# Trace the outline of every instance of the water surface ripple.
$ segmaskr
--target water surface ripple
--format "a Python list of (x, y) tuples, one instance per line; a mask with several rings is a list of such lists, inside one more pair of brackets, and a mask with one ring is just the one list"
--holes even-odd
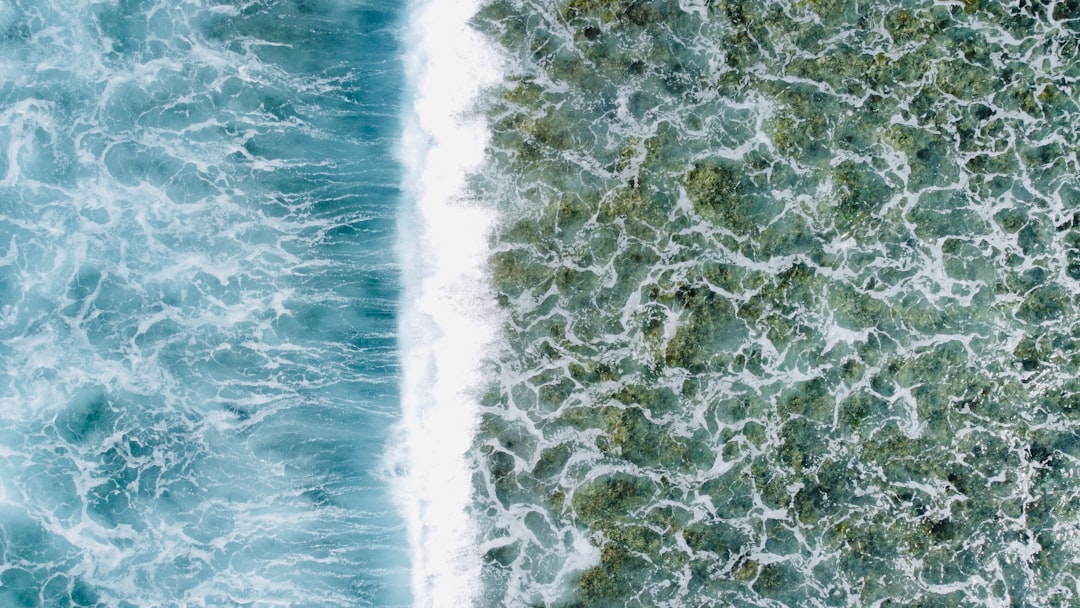
[(1080, 406), (1080, 213), (1077, 148), (1080, 7), (1074, 2), (783, 0), (492, 0), (475, 21), (501, 47), (512, 72), (488, 105), (494, 131), (489, 160), (475, 187), (504, 218), (493, 240), (490, 275), (507, 318), (485, 396), (480, 433), (471, 452), (485, 566), (485, 606), (1071, 606), (1080, 602), (1077, 510)]
[(387, 2), (153, 1), (13, 0), (0, 4), (0, 383), (0, 606), (406, 606), (408, 553), (402, 523), (376, 474), (385, 435), (398, 415), (395, 315), (399, 279), (392, 254), (400, 172), (392, 160), (401, 93), (396, 4)]

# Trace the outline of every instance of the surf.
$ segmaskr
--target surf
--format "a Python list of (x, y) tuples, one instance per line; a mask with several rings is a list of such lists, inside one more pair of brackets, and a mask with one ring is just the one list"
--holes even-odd
[(402, 375), (402, 420), (388, 458), (395, 477), (395, 492), (408, 529), (412, 566), (411, 585), (415, 606), (472, 606), (479, 588), (480, 567), (475, 546), (476, 532), (468, 513), (471, 497), (471, 474), (464, 458), (474, 436), (485, 353), (496, 333), (498, 316), (485, 274), (488, 235), (495, 217), (470, 191), (468, 177), (483, 161), (488, 134), (487, 122), (474, 106), (482, 90), (500, 77), (496, 58), (467, 23), (477, 8), (475, 3), (423, 1), (411, 3), (406, 36), (406, 71), (409, 87), (399, 158), (406, 168), (403, 186), (406, 201), (398, 223), (399, 241), (397, 249), (404, 276), (399, 328)]

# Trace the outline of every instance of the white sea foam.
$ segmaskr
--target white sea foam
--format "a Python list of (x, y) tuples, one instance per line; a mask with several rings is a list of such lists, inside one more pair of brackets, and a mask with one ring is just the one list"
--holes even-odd
[(422, 0), (412, 5), (407, 35), (406, 68), (413, 96), (404, 124), (401, 157), (406, 168), (404, 189), (407, 199), (399, 224), (399, 253), (405, 276), (404, 299), (399, 319), (402, 366), (402, 422), (390, 456), (396, 470), (396, 495), (408, 525), (412, 556), (414, 606), (471, 606), (479, 583), (480, 564), (466, 511), (472, 488), (464, 455), (472, 440), (478, 409), (475, 391), (480, 382), (480, 363), (495, 331), (495, 308), (483, 274), (492, 213), (471, 201), (466, 177), (481, 164), (487, 140), (487, 124), (472, 106), (481, 90), (495, 82), (500, 72), (492, 54), (467, 22), (477, 8), (472, 0), (445, 2)]

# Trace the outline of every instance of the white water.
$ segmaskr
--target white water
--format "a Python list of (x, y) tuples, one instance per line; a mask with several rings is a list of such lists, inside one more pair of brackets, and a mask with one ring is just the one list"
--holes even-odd
[(494, 297), (485, 280), (488, 238), (494, 215), (471, 199), (465, 179), (482, 162), (487, 141), (487, 123), (473, 108), (479, 92), (496, 81), (500, 73), (493, 55), (467, 23), (478, 6), (471, 0), (452, 1), (424, 0), (412, 3), (406, 39), (406, 73), (411, 86), (410, 109), (405, 118), (400, 156), (406, 169), (405, 202), (399, 223), (399, 254), (406, 283), (399, 319), (399, 346), (402, 359), (402, 420), (389, 454), (395, 473), (395, 494), (405, 519), (411, 544), (413, 605), (420, 607), (461, 607), (473, 605), (480, 580), (480, 562), (467, 510), (472, 486), (464, 455), (472, 440), (479, 409), (476, 390), (480, 383), (480, 365), (497, 326)]

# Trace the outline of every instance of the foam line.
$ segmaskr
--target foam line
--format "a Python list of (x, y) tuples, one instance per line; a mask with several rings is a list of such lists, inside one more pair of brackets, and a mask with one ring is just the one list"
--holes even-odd
[(488, 131), (485, 120), (472, 109), (479, 92), (497, 79), (499, 70), (478, 34), (467, 23), (477, 8), (473, 1), (423, 1), (412, 4), (408, 27), (406, 65), (412, 96), (404, 119), (401, 158), (406, 169), (405, 200), (399, 223), (399, 252), (405, 284), (400, 320), (400, 349), (402, 360), (402, 419), (390, 457), (397, 472), (394, 482), (398, 501), (407, 522), (411, 547), (414, 606), (471, 606), (479, 581), (480, 564), (467, 512), (471, 485), (465, 454), (472, 440), (479, 407), (474, 391), (480, 381), (480, 363), (496, 329), (494, 299), (485, 286), (484, 271), (492, 213), (474, 204), (465, 179), (483, 160)]

